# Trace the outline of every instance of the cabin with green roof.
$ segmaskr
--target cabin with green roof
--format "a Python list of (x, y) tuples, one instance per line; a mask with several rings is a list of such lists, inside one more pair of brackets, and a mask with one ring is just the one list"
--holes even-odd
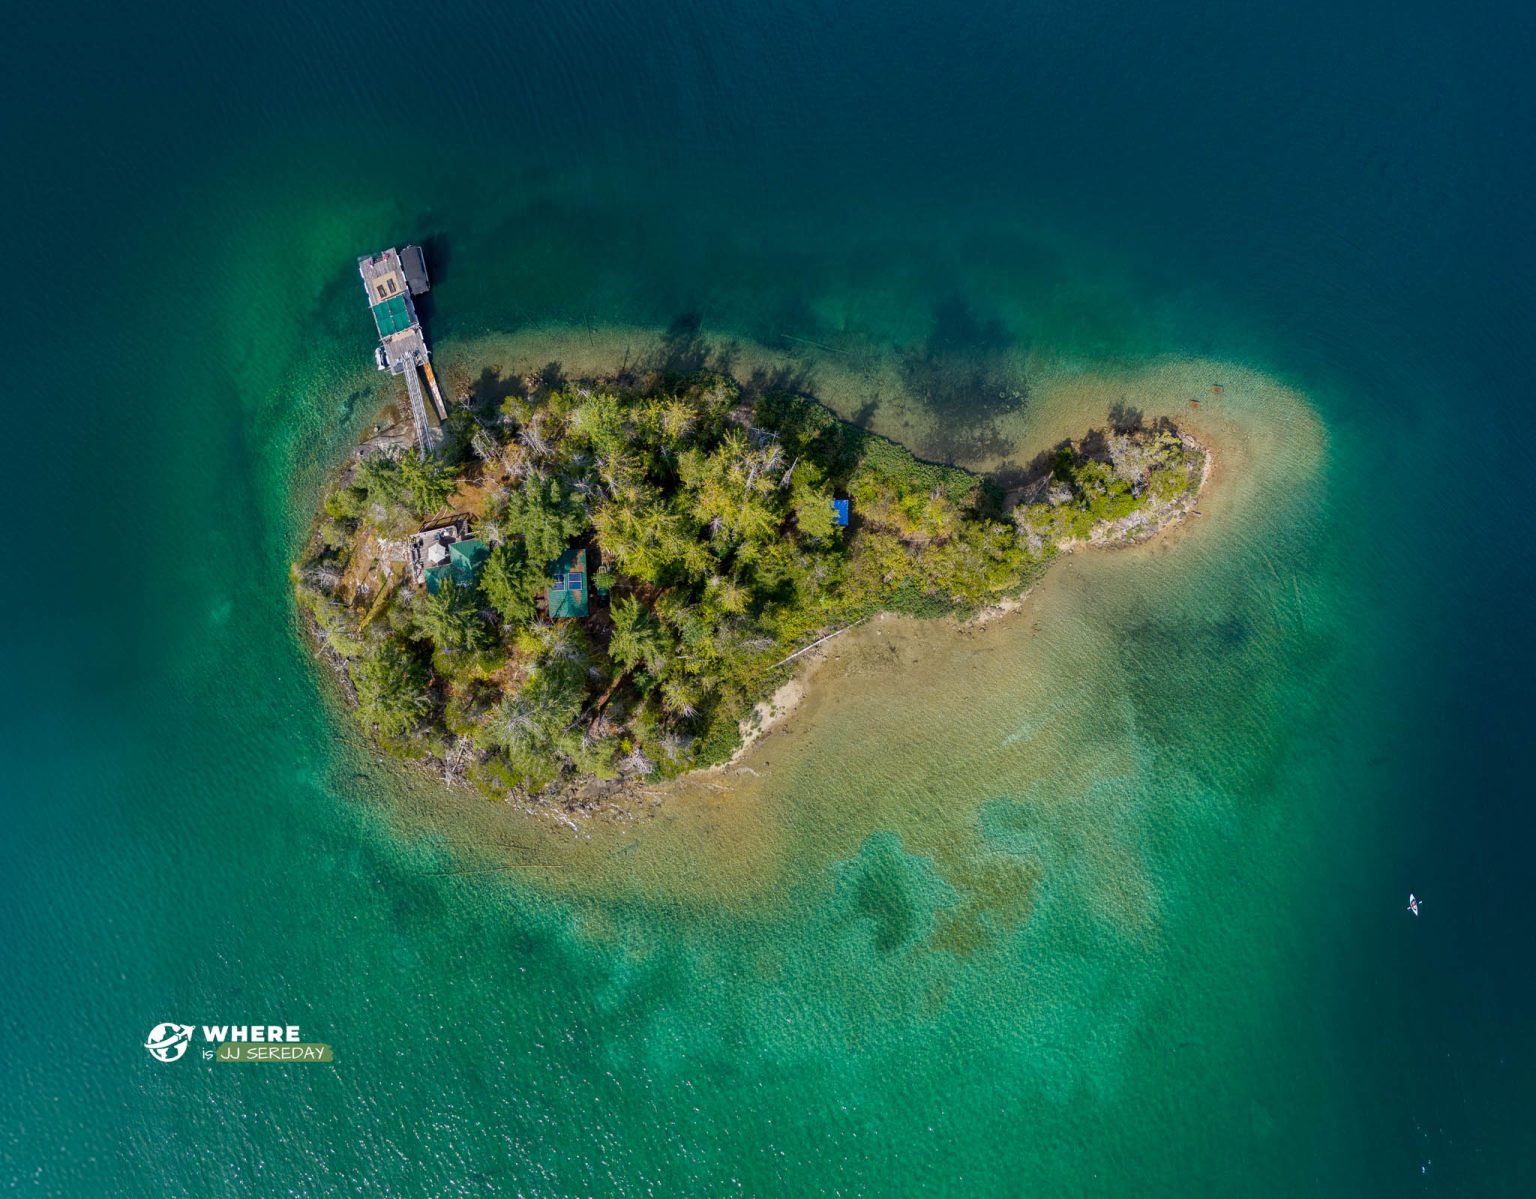
[(552, 619), (585, 619), (589, 613), (587, 556), (585, 548), (573, 548), (568, 550), (555, 562), (549, 565), (549, 583), (546, 594), (548, 615)]
[(425, 583), (429, 593), (436, 594), (443, 580), (451, 577), (458, 588), (469, 589), (476, 585), (480, 572), (489, 556), (489, 547), (478, 538), (447, 543), (447, 558), (436, 564), (428, 566), (425, 572)]

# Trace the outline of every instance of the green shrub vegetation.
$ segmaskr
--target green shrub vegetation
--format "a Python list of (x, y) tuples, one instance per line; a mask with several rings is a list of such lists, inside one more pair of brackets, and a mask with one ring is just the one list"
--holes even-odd
[[(497, 795), (566, 796), (593, 781), (659, 777), (723, 760), (739, 745), (738, 722), (791, 668), (786, 659), (818, 638), (883, 610), (925, 616), (968, 613), (1021, 592), (1065, 542), (1140, 537), (1192, 503), (1204, 454), (1173, 429), (1103, 433), (1057, 448), (1008, 514), (1001, 489), (963, 470), (924, 462), (800, 395), (770, 394), (747, 402), (733, 379), (707, 374), (632, 386), (570, 384), (508, 398), (494, 414), (455, 409), (439, 454), (371, 455), (353, 463), (326, 497), (307, 556), (294, 570), (299, 598), (318, 644), (345, 668), (362, 722), (382, 745), (409, 756), (430, 758)], [(405, 577), (403, 541), (426, 519), (462, 509), (492, 551), (473, 586), (446, 580), (432, 593)], [(549, 622), (543, 604), (549, 563), (576, 545), (587, 550), (590, 582), (599, 589), (586, 620)], [(852, 527), (835, 525), (833, 498), (852, 500)]]

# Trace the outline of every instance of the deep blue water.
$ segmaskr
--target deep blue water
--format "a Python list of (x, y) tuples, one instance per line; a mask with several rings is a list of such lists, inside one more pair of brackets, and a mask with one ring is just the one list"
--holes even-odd
[[(674, 1109), (602, 1098), (603, 1055), (571, 1065), (570, 1103), (612, 1103), (628, 1117), (542, 1129), (546, 1174), (477, 1174), (476, 1137), (518, 1123), (491, 1071), (427, 1118), (405, 1098), (413, 1061), (372, 1076), (404, 1109), (321, 1086), (297, 1104), (266, 1081), (190, 1096), (143, 1063), (140, 1029), (179, 1004), (302, 1006), (315, 1023), (380, 1002), (324, 972), (318, 941), (351, 948), (376, 979), (444, 944), (516, 954), (534, 973), (519, 1003), (558, 1006), (564, 926), (553, 901), (469, 898), (402, 881), (383, 834), (355, 806), (353, 763), (338, 752), (289, 627), (284, 575), (315, 480), (361, 416), (315, 391), (343, 393), (366, 350), (349, 256), (398, 239), (425, 237), (434, 254), (433, 332), (440, 344), (547, 321), (658, 326), (693, 312), (712, 330), (773, 343), (851, 331), (897, 346), (921, 339), (941, 303), (956, 298), (1024, 346), (1108, 361), (1173, 350), (1234, 358), (1276, 373), (1313, 397), (1331, 437), (1329, 562), (1352, 580), (1354, 652), (1374, 703), (1332, 729), (1328, 752), (1351, 765), (1337, 788), (1338, 824), (1311, 847), (1322, 883), (1300, 893), (1271, 877), (1276, 922), (1317, 922), (1277, 1029), (1309, 1029), (1307, 1076), (1363, 1105), (1347, 1139), (1299, 1109), (1268, 1113), (1280, 1131), (1253, 1160), (1218, 1112), (1190, 1104), (1188, 1173), (1172, 1188), (1180, 1144), (1146, 1178), (1158, 1193), (1522, 1195), (1536, 1190), (1536, 976), (1525, 910), (1533, 821), (1526, 759), (1532, 742), (1531, 365), (1536, 16), (1518, 6), (909, 4), (412, 6), (389, 0), (365, 6), (274, 4), (236, 11), (60, 5), (14, 15), (5, 83), (6, 507), (15, 526), (4, 598), (6, 837), (3, 842), (6, 1092), (0, 1175), (18, 1194), (275, 1194), (378, 1193), (723, 1193), (730, 1152), (683, 1167), (637, 1130)], [(959, 1192), (963, 1175), (872, 1131), (874, 1150), (835, 1130), (780, 1183), (786, 1193)], [(1112, 1127), (1092, 1125), (1106, 1168), (1083, 1192), (1130, 1194), (1139, 1167)], [(1368, 887), (1427, 896), (1418, 923), (1351, 921)], [(340, 1139), (361, 1111), (410, 1133), (359, 1132), (353, 1150), (280, 1152), (313, 1126)], [(984, 1159), (967, 1163), (966, 1189), (1028, 1194)], [(1221, 1066), (1257, 1077), (1287, 1054), (1271, 1040)], [(743, 1190), (767, 1193), (770, 1153), (752, 1140)], [(212, 1148), (263, 1168), (214, 1170), (198, 1159)], [(398, 1171), (381, 1146), (436, 1168)], [(659, 978), (659, 1007), (691, 983)], [(1213, 1120), (1221, 1143), (1193, 1148)]]

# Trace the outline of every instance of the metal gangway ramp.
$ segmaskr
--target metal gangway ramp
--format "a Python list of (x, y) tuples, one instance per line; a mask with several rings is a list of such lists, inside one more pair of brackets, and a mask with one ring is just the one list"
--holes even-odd
[(424, 453), (429, 453), (437, 447), (438, 431), (432, 426), (426, 410), (425, 399), (417, 366), (413, 363), (407, 363), (403, 372), (409, 397), (410, 405), (419, 443)]

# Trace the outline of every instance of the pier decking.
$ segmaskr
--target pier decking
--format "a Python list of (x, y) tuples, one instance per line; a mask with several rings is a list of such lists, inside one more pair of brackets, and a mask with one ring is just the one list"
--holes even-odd
[[(358, 264), (380, 340), (374, 354), (379, 369), (404, 376), (419, 446), (428, 453), (437, 445), (447, 412), (429, 361), (430, 354), (412, 298), (430, 288), (423, 254), (419, 246), (406, 246), (402, 252), (392, 247), (376, 255), (359, 257)], [(436, 421), (429, 415), (418, 371), (425, 371), (432, 394)]]

